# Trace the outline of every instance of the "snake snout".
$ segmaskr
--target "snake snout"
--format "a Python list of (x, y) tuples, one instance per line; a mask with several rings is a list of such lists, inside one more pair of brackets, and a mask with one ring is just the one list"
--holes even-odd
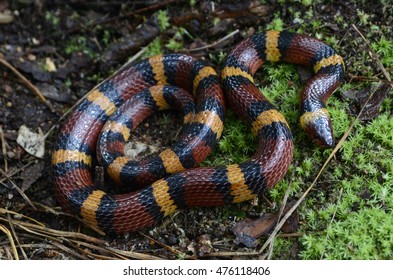
[(328, 148), (333, 148), (335, 144), (335, 140), (334, 138), (332, 124), (330, 119), (326, 117), (320, 116), (318, 116), (310, 122), (304, 127), (305, 130), (309, 136), (318, 146)]

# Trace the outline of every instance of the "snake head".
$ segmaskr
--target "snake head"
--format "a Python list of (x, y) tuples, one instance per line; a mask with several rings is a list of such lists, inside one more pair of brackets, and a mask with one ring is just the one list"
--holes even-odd
[(300, 119), (300, 123), (302, 127), (308, 135), (317, 145), (321, 147), (330, 148), (334, 147), (335, 143), (333, 133), (332, 123), (328, 111), (324, 108), (311, 112), (307, 112), (302, 115)]

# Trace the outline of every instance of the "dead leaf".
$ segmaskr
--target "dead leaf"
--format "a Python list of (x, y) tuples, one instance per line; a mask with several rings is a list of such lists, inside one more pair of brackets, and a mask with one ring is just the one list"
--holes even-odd
[(103, 55), (102, 61), (106, 61), (109, 66), (122, 59), (129, 56), (129, 54), (139, 49), (143, 46), (150, 42), (160, 34), (160, 30), (158, 20), (158, 12), (156, 12), (136, 29), (135, 31), (122, 38), (109, 46), (107, 51)]
[[(273, 213), (269, 213), (264, 215), (260, 218), (255, 220), (248, 219), (238, 222), (232, 230), (235, 235), (236, 235), (235, 244), (243, 243), (246, 247), (256, 247), (259, 243), (257, 239), (258, 238), (263, 235), (269, 235), (277, 224), (278, 222), (280, 211)], [(296, 210), (289, 218), (281, 229), (282, 231), (287, 233), (296, 231), (298, 226), (298, 215)], [(294, 203), (288, 203), (284, 209), (282, 216), (292, 207)]]
[(14, 16), (10, 13), (12, 12), (8, 10), (4, 10), (6, 11), (0, 12), (0, 24), (6, 24), (10, 23), (14, 20)]
[(19, 60), (14, 60), (14, 63), (15, 67), (22, 71), (22, 72), (31, 74), (34, 78), (36, 80), (42, 82), (47, 82), (51, 81), (51, 74), (43, 69), (43, 67), (39, 65), (37, 61)]
[(45, 61), (45, 69), (49, 72), (56, 72), (57, 70), (56, 66), (55, 65), (55, 64), (51, 58), (47, 57)]
[(36, 86), (46, 98), (48, 98), (57, 102), (67, 103), (71, 103), (72, 101), (71, 92), (69, 88), (67, 86), (63, 85), (58, 86), (60, 85), (55, 86), (51, 84), (47, 83), (38, 83)]
[[(72, 53), (71, 58), (68, 60), (63, 64), (59, 65), (58, 69), (55, 76), (61, 79), (67, 79), (69, 74), (74, 73), (76, 73), (82, 68), (88, 67), (88, 65), (91, 65), (92, 61), (88, 54), (81, 52), (76, 52)], [(47, 51), (52, 51), (49, 49), (47, 49)]]
[(19, 130), (18, 132), (18, 136), (16, 141), (20, 146), (24, 148), (25, 151), (34, 156), (38, 158), (43, 158), (45, 150), (45, 137), (41, 129), (39, 127), (38, 129), (38, 133), (33, 132), (29, 128), (24, 125), (22, 125)]
[(21, 176), (23, 180), (22, 183), (22, 188), (21, 188), (23, 192), (30, 188), (31, 185), (37, 181), (41, 176), (45, 165), (43, 161), (39, 161), (39, 162), (26, 168), (21, 172)]
[(239, 1), (232, 3), (224, 3), (220, 5), (215, 9), (214, 14), (220, 17), (221, 19), (231, 17), (231, 18), (243, 16), (244, 17), (249, 17), (252, 15), (256, 15), (262, 17), (269, 15), (274, 8), (273, 6), (262, 5), (259, 1)]
[(211, 237), (209, 234), (205, 234), (198, 237), (198, 242), (197, 246), (198, 256), (202, 256), (201, 257), (204, 255), (212, 252), (213, 248), (211, 241)]
[[(380, 108), (383, 102), (386, 98), (388, 94), (392, 89), (391, 85), (387, 83), (384, 83), (376, 83), (372, 84), (368, 87), (362, 90), (356, 91), (358, 90), (349, 90), (343, 93), (344, 97), (355, 101), (356, 106), (355, 110), (353, 110), (352, 114), (357, 115), (366, 102), (368, 101), (360, 117), (360, 120), (366, 121), (374, 118), (379, 115)], [(369, 101), (368, 99), (371, 94), (373, 94)]]
[(193, 241), (189, 243), (187, 247), (187, 250), (193, 254), (197, 253), (196, 252), (196, 243)]
[(133, 160), (139, 160), (146, 156), (154, 153), (158, 151), (159, 149), (158, 147), (151, 145), (138, 141), (129, 141), (125, 146), (125, 155)]

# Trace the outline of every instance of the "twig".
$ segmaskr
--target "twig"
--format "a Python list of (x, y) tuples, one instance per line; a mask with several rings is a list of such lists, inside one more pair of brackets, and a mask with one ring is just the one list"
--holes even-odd
[[(343, 192), (343, 188), (341, 188), (340, 191), (336, 206), (334, 212), (330, 221), (330, 224), (327, 226), (330, 226), (333, 222), (335, 218), (338, 208), (339, 205), (338, 204), (341, 200)], [(323, 246), (324, 249), (323, 250), (321, 254), (321, 255), (320, 259), (322, 260), (323, 258), (323, 254), (324, 256), (326, 246)], [(326, 244), (328, 237), (328, 232), (326, 232), (325, 240), (325, 244)]]
[[(8, 212), (7, 217), (9, 221), (9, 226), (12, 234), (18, 246), (22, 245), (21, 244), (19, 241), (19, 239), (17, 235), (14, 227), (11, 221), (10, 222), (11, 218), (9, 213)], [(23, 248), (20, 248), (20, 252), (21, 251), (24, 258), (24, 259), (28, 259), (26, 254)]]
[(381, 82), (392, 85), (393, 87), (393, 81), (386, 80), (382, 80), (378, 78), (374, 77), (371, 77), (361, 76), (349, 74), (350, 80), (360, 81), (375, 82)]
[(7, 144), (5, 139), (3, 130), (1, 124), (0, 127), (0, 132), (1, 150), (3, 155), (4, 161), (4, 166), (5, 172), (8, 172), (8, 163), (6, 153), (7, 155)]
[[(11, 220), (13, 224), (20, 227), (24, 227), (24, 229), (34, 229), (36, 233), (44, 233), (47, 235), (56, 236), (54, 237), (71, 238), (83, 240), (97, 244), (102, 244), (106, 243), (103, 240), (96, 238), (90, 236), (82, 233), (74, 232), (70, 232), (57, 230), (45, 227), (41, 225), (32, 224), (27, 222), (25, 222), (18, 220), (13, 219)], [(5, 220), (1, 218), (0, 216), (0, 220)]]
[[(297, 165), (295, 164), (294, 168), (293, 169), (292, 175), (291, 177), (292, 179), (289, 184), (283, 199), (280, 209), (276, 227), (278, 226), (286, 205), (289, 197), (289, 195), (293, 181), (294, 176), (295, 178), (295, 173)], [(269, 251), (267, 257), (268, 260), (270, 260), (272, 255), (273, 251), (275, 236), (272, 237), (269, 247)]]
[(52, 112), (56, 112), (52, 105), (49, 103), (39, 89), (36, 87), (24, 76), (15, 68), (8, 62), (2, 57), (4, 55), (0, 54), (0, 63), (2, 64), (11, 70), (16, 76), (20, 78), (25, 85), (39, 98), (41, 102), (45, 104)]
[[(147, 254), (135, 252), (124, 251), (117, 249), (110, 248), (105, 247), (105, 241), (100, 239), (89, 236), (81, 233), (60, 231), (29, 223), (18, 220), (9, 219), (10, 223), (11, 223), (18, 228), (40, 239), (48, 240), (49, 243), (58, 248), (80, 259), (87, 259), (87, 256), (104, 259), (123, 259), (130, 258), (147, 260), (152, 259), (161, 259)], [(108, 254), (108, 256), (95, 254), (96, 253), (88, 252), (82, 248), (82, 246), (99, 252)], [(7, 221), (7, 219), (0, 217), (0, 221)], [(7, 212), (5, 211), (0, 211), (0, 214)], [(67, 243), (70, 247), (63, 245)], [(20, 248), (23, 245), (19, 245)]]
[(172, 247), (162, 243), (143, 233), (141, 232), (139, 232), (139, 234), (146, 238), (148, 238), (150, 241), (155, 243), (167, 250), (176, 255), (178, 255), (177, 256), (182, 254), (182, 252)]
[[(44, 224), (30, 217), (17, 212), (12, 211), (4, 208), (0, 208), (0, 214), (15, 215), (19, 216), (19, 217), (27, 219), (42, 227), (44, 227)], [(0, 219), (1, 221), (1, 217)]]
[(187, 52), (194, 52), (207, 49), (214, 47), (219, 44), (232, 37), (238, 33), (239, 33), (239, 30), (237, 29), (235, 30), (229, 34), (212, 43), (201, 47), (185, 50), (182, 51)]
[(72, 255), (77, 258), (80, 259), (88, 260), (88, 258), (83, 255), (80, 254), (74, 250), (73, 250), (59, 242), (51, 240), (48, 241), (48, 242), (53, 245), (57, 247), (65, 252), (66, 252), (71, 255)]
[(223, 251), (219, 252), (213, 252), (205, 254), (204, 257), (230, 257), (247, 256), (252, 256), (259, 255), (259, 252), (254, 252), (256, 251), (250, 252), (239, 252), (233, 251), (235, 252), (226, 251)]
[(284, 238), (300, 237), (305, 235), (305, 233), (303, 232), (294, 232), (292, 233), (288, 233), (278, 234), (277, 237)]
[(62, 215), (74, 217), (74, 216), (68, 213), (60, 211), (58, 211), (49, 206), (36, 202), (33, 202), (33, 204), (37, 207), (42, 208), (40, 209), (37, 208), (36, 212), (37, 211), (43, 211), (43, 212), (52, 214), (56, 216)]
[(11, 177), (19, 172), (23, 171), (23, 170), (35, 162), (33, 161), (29, 161), (29, 162), (20, 168), (12, 170), (11, 172), (7, 172), (7, 173), (8, 177), (7, 177), (2, 178), (0, 179), (0, 183), (2, 183), (7, 180), (9, 179), (7, 178), (10, 177)]
[(63, 238), (59, 238), (56, 236), (51, 235), (46, 232), (42, 232), (37, 231), (38, 228), (33, 229), (20, 224), (18, 224), (18, 227), (31, 234), (42, 238), (48, 240), (48, 243), (52, 244), (62, 250), (80, 259), (88, 259), (84, 256), (79, 254), (79, 253), (64, 245), (62, 244), (65, 242), (70, 242), (66, 239), (68, 238), (61, 237)]
[[(96, 258), (114, 259), (118, 260), (121, 259), (123, 260), (128, 258), (126, 258), (120, 254), (113, 252), (104, 247), (101, 247), (96, 245), (81, 241), (73, 240), (69, 240), (74, 243), (75, 243), (76, 247), (77, 248), (85, 254), (87, 255), (91, 255)], [(90, 249), (95, 250), (99, 252), (108, 254), (109, 255), (113, 255), (116, 257), (110, 257), (102, 255), (92, 253), (91, 251), (88, 252), (80, 247), (83, 246)]]
[[(3, 176), (7, 178), (8, 180), (12, 185), (28, 204), (34, 209), (36, 209), (36, 208), (27, 195), (21, 190), (5, 172), (0, 168), (0, 172)], [(2, 182), (1, 184), (3, 184)]]
[(124, 256), (130, 258), (142, 260), (162, 260), (162, 258), (146, 254), (135, 252), (121, 250), (113, 248), (108, 248), (106, 249), (113, 252)]
[(43, 249), (54, 249), (58, 248), (56, 246), (45, 243), (26, 243), (19, 245), (16, 247), (22, 248), (26, 248), (30, 249), (34, 248)]
[(94, 253), (90, 251), (88, 252), (83, 252), (86, 254), (90, 257), (94, 259), (95, 260), (117, 260), (122, 259), (120, 260), (124, 260), (128, 259), (126, 258), (113, 257), (100, 254), (98, 254)]
[(7, 236), (11, 246), (14, 256), (15, 260), (19, 260), (19, 256), (11, 233), (4, 225), (0, 224), (0, 231), (4, 232)]
[[(372, 59), (377, 63), (377, 65), (379, 68), (381, 70), (388, 81), (391, 81), (391, 78), (389, 73), (385, 68), (380, 60), (378, 55), (373, 51), (371, 45), (361, 32), (359, 30), (354, 23), (352, 26), (359, 35), (360, 35), (367, 45), (369, 49), (369, 54)], [(393, 87), (393, 86), (391, 83), (390, 85)]]

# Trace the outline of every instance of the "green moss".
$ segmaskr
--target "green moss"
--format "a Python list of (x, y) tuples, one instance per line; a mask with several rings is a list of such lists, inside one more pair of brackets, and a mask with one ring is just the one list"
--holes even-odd
[(101, 39), (105, 46), (109, 46), (111, 41), (111, 36), (112, 36), (110, 31), (108, 30), (103, 30), (103, 34), (102, 39)]
[(176, 39), (171, 38), (167, 44), (165, 45), (166, 47), (167, 48), (172, 51), (177, 51), (183, 48), (183, 44), (181, 42), (174, 40)]
[(68, 41), (66, 45), (65, 52), (69, 55), (76, 52), (82, 52), (88, 55), (92, 58), (96, 56), (97, 54), (94, 49), (90, 47), (90, 43), (86, 37), (84, 36), (72, 36)]
[(266, 27), (266, 30), (275, 30), (282, 31), (284, 26), (284, 24), (283, 20), (279, 17), (275, 17)]
[(53, 27), (57, 27), (59, 25), (60, 21), (59, 17), (56, 13), (56, 12), (47, 11), (45, 14), (45, 20), (50, 23)]
[(296, 168), (297, 174), (299, 176), (304, 176), (308, 177), (314, 169), (314, 165), (313, 160), (312, 158), (306, 158), (302, 161), (301, 165)]
[(359, 24), (362, 25), (368, 25), (370, 17), (371, 16), (363, 11), (359, 10), (358, 9), (357, 14), (359, 20)]
[(273, 250), (272, 259), (291, 259), (293, 258), (292, 254), (292, 245), (293, 247), (292, 241), (291, 239), (283, 238), (276, 238), (274, 241), (274, 246)]
[(256, 141), (255, 136), (252, 135), (249, 127), (236, 116), (230, 109), (227, 113), (226, 118), (223, 134), (218, 144), (218, 147), (214, 151), (203, 164), (207, 166), (217, 166), (234, 163), (240, 163), (248, 159), (256, 150)]
[(380, 59), (382, 63), (386, 67), (391, 67), (393, 64), (393, 41), (388, 39), (383, 36), (382, 36), (380, 40), (371, 44), (372, 49), (378, 54)]
[(393, 149), (393, 133), (392, 135), (393, 127), (393, 120), (392, 116), (387, 113), (380, 115), (379, 117), (375, 119), (368, 125), (366, 129), (367, 135), (376, 141), (378, 141), (390, 148)]
[(308, 7), (312, 5), (313, 1), (311, 0), (303, 0), (301, 1), (302, 5), (303, 5)]
[(327, 104), (332, 121), (333, 125), (334, 134), (336, 138), (340, 138), (346, 131), (350, 125), (352, 121), (352, 120), (348, 114), (348, 104), (343, 102), (339, 100), (333, 96), (329, 100)]
[(393, 234), (393, 216), (391, 212), (376, 208), (367, 208), (356, 212), (351, 212), (346, 214), (345, 218), (330, 224), (327, 229), (326, 234), (316, 235), (307, 235), (301, 238), (302, 245), (306, 249), (300, 253), (301, 257), (305, 259), (320, 259), (321, 257), (327, 259), (391, 259), (393, 256)]
[(157, 17), (158, 21), (158, 24), (161, 31), (165, 31), (170, 25), (169, 21), (170, 19), (167, 11), (165, 10), (159, 10), (158, 13)]
[(163, 48), (161, 40), (159, 37), (156, 37), (151, 43), (150, 42), (146, 48), (144, 53), (143, 54), (143, 58), (147, 58), (155, 55), (163, 53)]

